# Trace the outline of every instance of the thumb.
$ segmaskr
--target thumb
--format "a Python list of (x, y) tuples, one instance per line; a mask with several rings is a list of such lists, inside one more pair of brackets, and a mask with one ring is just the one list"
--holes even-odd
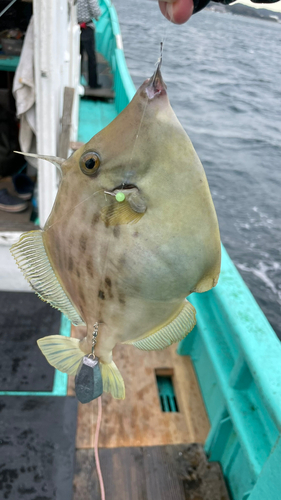
[(159, 0), (159, 6), (162, 13), (167, 19), (176, 24), (182, 24), (186, 22), (191, 16), (193, 12), (194, 7), (193, 0)]

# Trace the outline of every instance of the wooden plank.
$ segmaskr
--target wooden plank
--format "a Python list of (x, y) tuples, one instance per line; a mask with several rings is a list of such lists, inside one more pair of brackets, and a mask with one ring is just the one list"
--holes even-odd
[[(119, 345), (115, 348), (113, 357), (124, 379), (126, 388), (126, 397), (124, 401), (114, 400), (109, 394), (103, 393), (103, 418), (99, 442), (101, 447), (112, 448), (116, 447), (147, 446), (197, 442), (203, 443), (209, 431), (209, 425), (208, 420), (190, 358), (186, 356), (177, 356), (175, 345), (163, 351), (145, 352), (139, 350), (132, 346), (124, 345)], [(78, 412), (78, 422), (76, 446), (80, 449), (93, 447), (95, 429), (97, 414), (97, 402), (94, 401), (86, 405), (79, 405)], [(172, 370), (174, 374), (173, 379), (179, 409), (179, 413), (165, 413), (161, 411), (155, 374), (156, 369), (165, 369)], [(74, 336), (82, 338), (85, 333), (85, 327), (73, 329)], [(73, 377), (69, 377), (69, 395), (74, 394), (74, 382)]]
[[(229, 500), (222, 473), (218, 464), (208, 462), (201, 445), (196, 444), (188, 445), (183, 444), (170, 446), (99, 449), (100, 460), (104, 481), (106, 498), (117, 500)], [(83, 500), (87, 498), (94, 500), (100, 500), (100, 495), (93, 450), (77, 450), (76, 455), (76, 468), (74, 478), (74, 493), (73, 500)]]
[[(143, 463), (143, 450), (140, 448), (120, 448), (118, 449), (103, 449), (99, 451), (102, 471), (105, 487), (105, 495), (108, 500), (148, 500), (146, 495), (145, 478)], [(76, 467), (74, 475), (73, 490), (73, 500), (83, 500), (87, 499), (96, 500), (100, 500), (100, 493), (99, 486), (95, 464), (93, 450), (78, 450), (76, 453)]]
[(115, 94), (111, 89), (103, 87), (101, 88), (95, 88), (85, 87), (84, 94), (84, 96), (90, 97), (110, 99), (114, 99), (115, 95)]
[(58, 152), (58, 156), (62, 158), (67, 158), (68, 154), (70, 139), (71, 121), (73, 104), (74, 96), (74, 88), (68, 87), (64, 87), (64, 99), (63, 108), (62, 123), (62, 127), (60, 136)]

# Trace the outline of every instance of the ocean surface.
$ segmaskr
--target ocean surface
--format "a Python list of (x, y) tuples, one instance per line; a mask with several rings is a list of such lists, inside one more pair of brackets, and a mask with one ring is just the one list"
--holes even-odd
[(281, 340), (280, 308), (281, 304), (281, 94), (281, 24), (208, 11), (199, 12), (184, 26), (174, 26), (161, 16), (156, 0), (114, 0), (122, 32), (125, 54), (129, 70), (136, 87), (153, 73), (159, 54), (160, 41), (164, 40), (163, 75), (166, 82), (171, 103), (179, 119), (192, 141), (205, 169), (218, 215), (222, 240), (227, 250), (272, 326)]

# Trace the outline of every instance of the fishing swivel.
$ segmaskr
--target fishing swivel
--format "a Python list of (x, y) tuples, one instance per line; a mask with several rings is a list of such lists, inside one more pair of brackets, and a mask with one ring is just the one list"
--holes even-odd
[(95, 355), (94, 350), (97, 342), (98, 331), (99, 325), (96, 321), (93, 328), (94, 328), (92, 336), (92, 353), (87, 356), (89, 357), (93, 357), (91, 358), (95, 359)]
[(99, 325), (96, 321), (93, 328), (92, 341), (92, 352), (88, 355), (84, 356), (81, 361), (75, 377), (75, 390), (77, 398), (82, 404), (87, 403), (97, 398), (102, 394), (103, 390), (103, 386), (101, 373), (99, 361), (94, 352), (97, 341)]

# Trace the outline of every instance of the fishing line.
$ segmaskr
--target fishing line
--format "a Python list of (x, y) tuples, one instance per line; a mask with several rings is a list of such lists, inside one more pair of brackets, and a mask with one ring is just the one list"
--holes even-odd
[[(168, 19), (168, 27), (167, 24), (167, 20), (165, 17), (162, 22), (166, 23), (162, 26), (165, 30), (162, 36), (162, 40), (160, 43), (160, 56), (155, 64), (157, 66), (153, 75), (151, 84), (153, 85), (156, 75), (159, 64), (161, 66), (163, 58), (164, 47), (164, 43), (165, 43), (168, 37), (169, 32), (172, 21)], [(146, 102), (143, 112), (135, 139), (130, 159), (130, 163), (132, 162), (136, 145), (143, 122), (144, 118), (146, 112), (149, 99), (148, 96)]]
[(98, 444), (100, 428), (102, 417), (102, 396), (99, 396), (97, 400), (98, 402), (98, 414), (96, 427), (94, 443), (94, 452), (97, 471), (99, 482), (101, 494), (101, 500), (105, 500), (105, 492), (103, 478), (100, 463), (98, 451)]
[[(98, 414), (94, 442), (94, 453), (98, 477), (100, 488), (101, 496), (101, 500), (105, 500), (105, 493), (103, 477), (100, 464), (98, 449), (98, 445), (100, 428), (102, 419), (102, 396), (97, 397), (98, 405)], [(112, 236), (112, 232), (107, 239), (107, 243), (103, 268), (101, 275), (99, 286), (99, 289), (101, 289), (101, 284), (104, 282), (106, 271), (108, 259), (108, 253)], [(99, 320), (101, 316), (102, 304), (101, 301), (98, 310), (96, 316), (98, 323), (98, 325), (102, 323)], [(98, 335), (97, 337), (97, 343), (98, 341)]]
[(52, 224), (45, 229), (44, 230), (44, 231), (48, 231), (50, 229), (56, 224), (59, 222), (68, 215), (75, 210), (78, 206), (82, 204), (92, 197), (100, 192), (104, 192), (104, 189), (99, 189), (101, 190), (96, 191), (83, 200), (81, 201), (77, 204), (71, 209), (61, 217)]
[[(140, 122), (138, 130), (136, 134), (136, 135), (130, 159), (130, 163), (132, 162), (134, 154), (136, 144), (139, 137), (140, 130), (142, 125), (143, 121), (146, 111), (149, 100), (149, 99), (148, 95), (147, 97), (143, 112)], [(161, 41), (160, 47), (161, 47), (160, 59), (159, 57), (156, 63), (157, 66), (152, 77), (151, 85), (152, 84), (153, 86), (156, 76), (157, 70), (159, 65), (162, 61), (163, 46)]]

